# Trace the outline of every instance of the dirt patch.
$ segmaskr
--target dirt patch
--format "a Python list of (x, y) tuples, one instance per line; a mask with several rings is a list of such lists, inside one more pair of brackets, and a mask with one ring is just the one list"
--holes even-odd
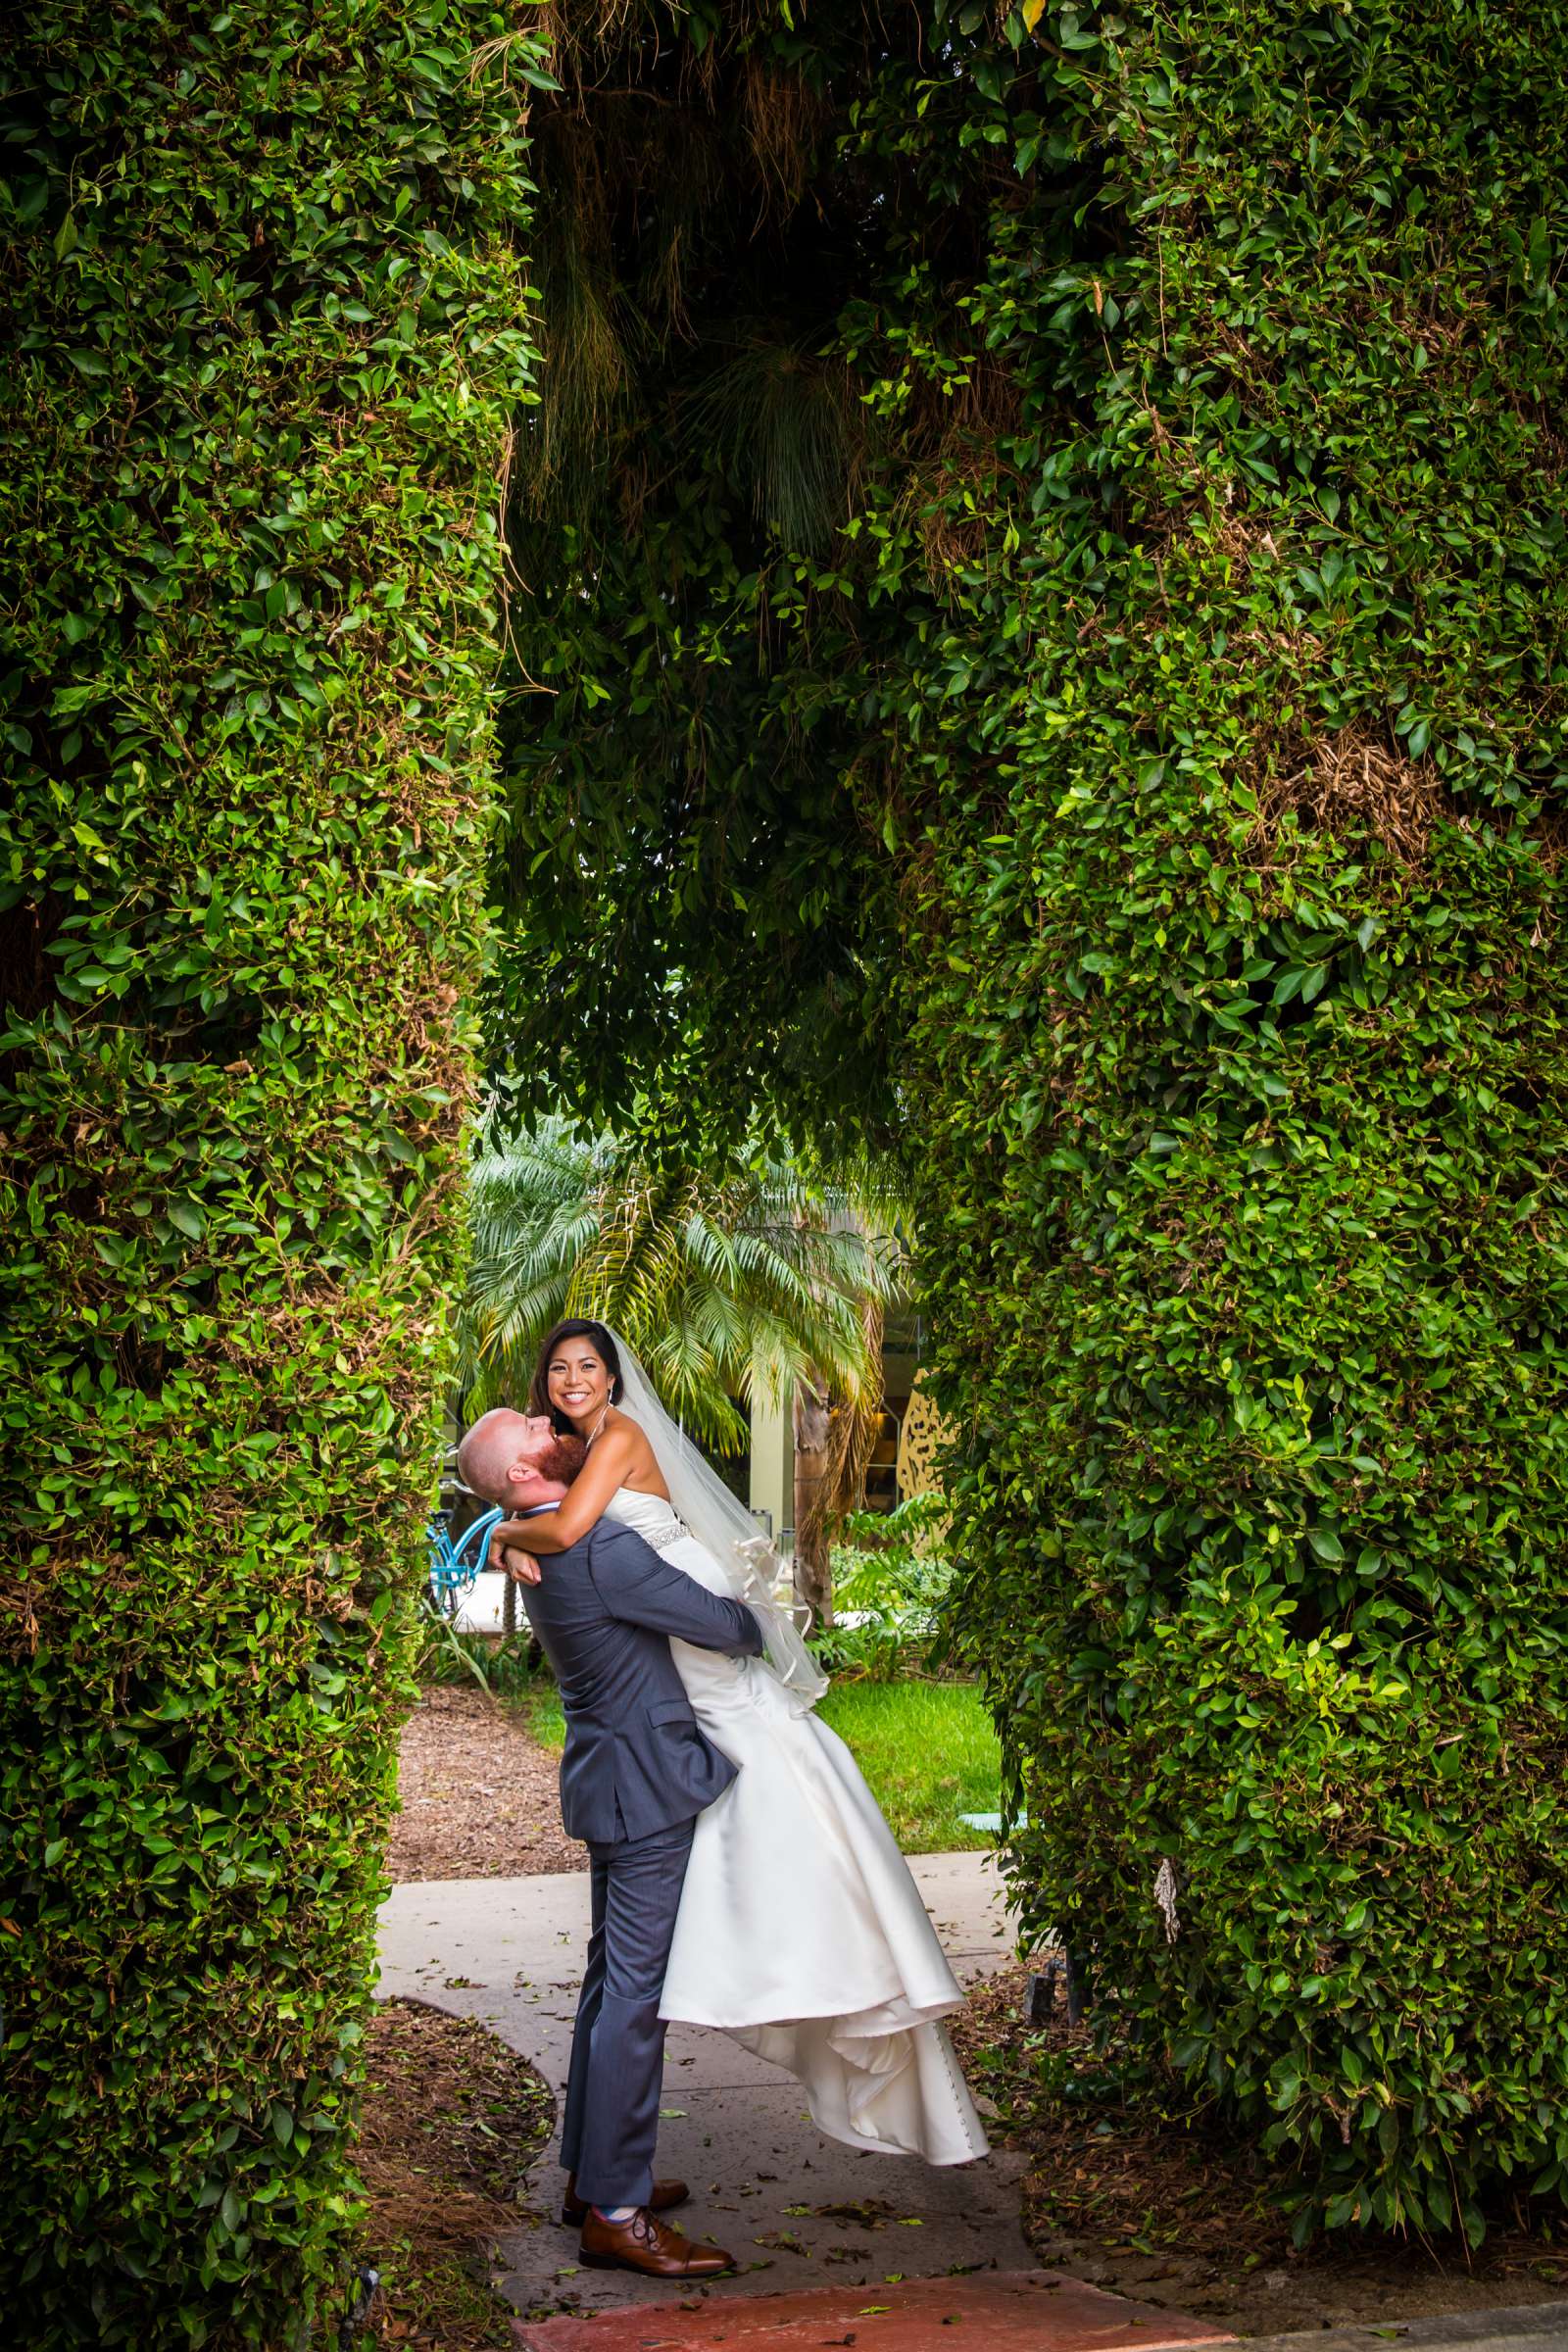
[(398, 1774), (402, 1811), (394, 1827), (389, 1857), (390, 1874), (397, 1883), (519, 1876), (586, 1870), (586, 1848), (566, 1837), (561, 1825), (557, 1755), (534, 1740), (518, 1708), (474, 1689), (436, 1688), (427, 1691), (405, 1728)]
[(518, 2183), (554, 2127), (554, 2097), (527, 2063), (478, 2024), (401, 2000), (378, 2004), (370, 2023), (359, 2168), (369, 2198), (364, 2259), (382, 2274), (368, 2327), (374, 2342), (440, 2347), (440, 2352), (471, 2352), (512, 2343), (511, 2310), (489, 2284), (488, 2264), (496, 2236), (516, 2228), (528, 2210), (517, 2198)]
[(1219, 2132), (1150, 2121), (1103, 2101), (1069, 2102), (1044, 2093), (1036, 2070), (1045, 2051), (1089, 2047), (1088, 2028), (1069, 2030), (1060, 2014), (1045, 2032), (1024, 2024), (1027, 1976), (1015, 1969), (976, 1985), (953, 2034), (972, 2085), (997, 2107), (994, 2135), (1026, 2150), (1030, 2163), (1023, 2193), (1023, 2229), (1040, 2258), (1108, 2289), (1213, 2320), (1245, 2335), (1424, 2317), (1549, 2300), (1568, 2294), (1568, 2214), (1533, 2227), (1495, 2227), (1473, 2254), (1457, 2236), (1423, 2242), (1338, 2232), (1299, 2252), (1291, 2244), (1289, 2221), (1270, 2200), (1271, 2176)]

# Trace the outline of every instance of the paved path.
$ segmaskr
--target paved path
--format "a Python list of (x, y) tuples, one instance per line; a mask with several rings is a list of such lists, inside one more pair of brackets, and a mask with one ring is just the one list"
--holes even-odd
[[(696, 2194), (684, 2222), (729, 2246), (744, 2266), (738, 2276), (705, 2290), (715, 2298), (833, 2283), (858, 2289), (974, 2270), (1027, 2272), (1033, 2262), (1018, 2226), (1017, 2160), (1004, 2151), (977, 2165), (934, 2171), (916, 2161), (861, 2154), (825, 2139), (810, 2125), (794, 2079), (742, 2050), (717, 2031), (675, 2026), (668, 2034), (659, 2162), (691, 2181)], [(564, 2085), (574, 2003), (589, 1930), (586, 1873), (519, 1879), (432, 1883), (397, 1886), (381, 1914), (382, 1994), (414, 1997), (482, 2021), (533, 2063), (558, 2093)], [(574, 2234), (547, 2221), (504, 2242), (505, 2290), (521, 2312), (618, 2310), (643, 2301), (668, 2306), (670, 2289), (623, 2274), (578, 2271)], [(985, 1852), (916, 1858), (910, 1865), (958, 1975), (970, 1980), (1007, 1964), (1012, 1947), (992, 1857)], [(533, 2175), (534, 2202), (551, 2213), (560, 2178), (553, 2144)]]
[[(499, 1635), (505, 1630), (504, 1605), (508, 1579), (502, 1573), (484, 1570), (460, 1593), (453, 1622), (459, 1631)], [(526, 1622), (519, 1602), (516, 1612), (516, 1622), (526, 1630)]]
[[(810, 2126), (794, 2081), (710, 2031), (679, 2027), (669, 2033), (660, 2162), (690, 2180), (697, 2194), (682, 2222), (731, 2247), (744, 2266), (738, 2276), (684, 2296), (626, 2275), (577, 2270), (575, 2234), (545, 2219), (503, 2241), (504, 2286), (520, 2315), (514, 2329), (523, 2352), (804, 2352), (825, 2344), (894, 2352), (1149, 2352), (1232, 2342), (1213, 2327), (1035, 2268), (1018, 2227), (1017, 2160), (1004, 2150), (978, 2165), (934, 2172), (914, 2161), (862, 2155), (823, 2139)], [(481, 2020), (532, 2062), (557, 2091), (564, 2087), (575, 1996), (588, 1930), (588, 1877), (577, 1873), (507, 1880), (442, 1882), (397, 1886), (381, 1913), (382, 1990)], [(1568, 2352), (1568, 2303), (1436, 2320), (1381, 2323), (1252, 2340), (1245, 2352), (1389, 2352), (1391, 2339), (1407, 2352)], [(1012, 1951), (991, 1856), (965, 1853), (919, 1858), (910, 1865), (959, 1977), (968, 1981), (1005, 1965)], [(533, 2174), (533, 2202), (549, 2218), (561, 2180), (552, 2144)]]
[(846, 2286), (786, 2295), (759, 2294), (711, 2302), (695, 2312), (682, 2303), (663, 2313), (632, 2311), (514, 2323), (515, 2339), (525, 2352), (815, 2352), (818, 2346), (863, 2346), (866, 2352), (1189, 2352), (1189, 2348), (1235, 2343), (1211, 2328), (1060, 2276), (1030, 2272), (925, 2279), (879, 2289), (873, 2296)]
[(1558, 2301), (1404, 2322), (1394, 2319), (1306, 2332), (1285, 2333), (1248, 2339), (1246, 2352), (1458, 2352), (1462, 2346), (1466, 2352), (1563, 2352), (1568, 2345), (1568, 2301)]

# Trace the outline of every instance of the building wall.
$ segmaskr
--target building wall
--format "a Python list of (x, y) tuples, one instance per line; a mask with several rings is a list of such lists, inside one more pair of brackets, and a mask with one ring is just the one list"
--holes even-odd
[[(775, 1401), (758, 1391), (752, 1399), (749, 1499), (753, 1512), (766, 1512), (773, 1537), (794, 1526), (794, 1438), (792, 1390)], [(889, 1334), (894, 1343), (883, 1350), (883, 1391), (888, 1412), (886, 1444), (877, 1450), (887, 1455), (887, 1463), (877, 1465), (868, 1479), (867, 1503), (888, 1508), (897, 1497), (892, 1473), (902, 1422), (914, 1382), (919, 1357), (913, 1332), (901, 1326)]]
[(754, 1394), (751, 1412), (750, 1505), (754, 1512), (767, 1512), (770, 1531), (775, 1538), (794, 1523), (794, 1461), (793, 1394), (788, 1391), (776, 1401), (759, 1393)]

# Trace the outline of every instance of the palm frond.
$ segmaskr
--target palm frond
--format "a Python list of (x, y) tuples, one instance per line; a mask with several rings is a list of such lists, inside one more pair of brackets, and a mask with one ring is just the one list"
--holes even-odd
[(784, 342), (761, 332), (738, 339), (690, 403), (683, 426), (687, 444), (717, 453), (735, 477), (748, 485), (755, 514), (787, 546), (805, 549), (824, 544), (849, 514), (865, 453), (866, 416), (841, 364), (822, 359), (807, 344)]
[(870, 1409), (880, 1398), (880, 1353), (870, 1337), (896, 1286), (899, 1246), (863, 1212), (851, 1183), (832, 1183), (782, 1160), (747, 1161), (715, 1172), (649, 1167), (626, 1142), (556, 1118), (516, 1133), (489, 1132), (469, 1172), (472, 1261), (459, 1328), (460, 1362), (469, 1406), (524, 1395), (544, 1333), (565, 1312), (594, 1316), (617, 1328), (641, 1356), (663, 1402), (701, 1442), (724, 1452), (745, 1447), (746, 1407), (757, 1393), (778, 1396), (798, 1381), (822, 1378), (856, 1409)]

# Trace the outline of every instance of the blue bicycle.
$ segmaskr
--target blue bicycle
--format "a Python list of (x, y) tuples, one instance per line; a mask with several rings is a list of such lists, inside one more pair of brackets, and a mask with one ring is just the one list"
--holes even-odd
[(506, 1513), (499, 1507), (492, 1507), (454, 1540), (446, 1513), (436, 1512), (428, 1524), (430, 1592), (433, 1604), (450, 1617), (456, 1617), (460, 1597), (470, 1589), (486, 1563), (490, 1534)]

